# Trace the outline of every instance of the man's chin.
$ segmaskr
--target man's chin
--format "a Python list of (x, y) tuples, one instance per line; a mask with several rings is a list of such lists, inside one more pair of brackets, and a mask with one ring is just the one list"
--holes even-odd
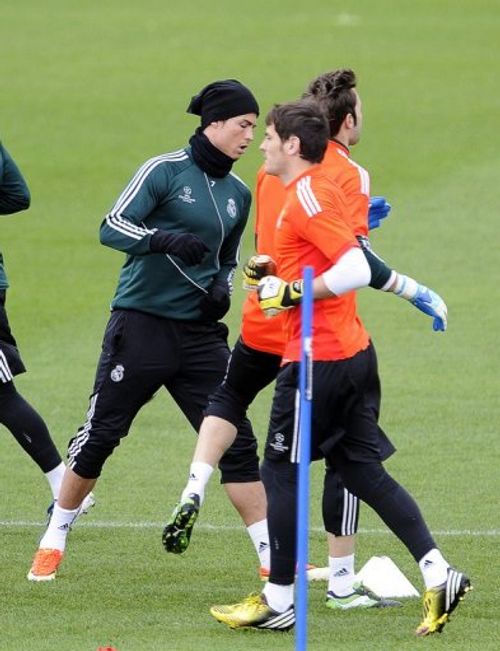
[(264, 162), (264, 170), (266, 174), (276, 176), (277, 174), (274, 168), (266, 162)]

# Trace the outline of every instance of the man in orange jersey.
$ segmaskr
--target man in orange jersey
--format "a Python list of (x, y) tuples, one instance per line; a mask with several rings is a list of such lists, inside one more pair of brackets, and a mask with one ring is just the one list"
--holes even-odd
[[(258, 304), (256, 292), (251, 292), (244, 304), (241, 335), (233, 349), (225, 380), (212, 397), (202, 424), (185, 489), (165, 528), (164, 543), (168, 552), (181, 553), (187, 548), (198, 513), (198, 499), (203, 502), (206, 485), (223, 452), (234, 440), (237, 426), (258, 393), (276, 378), (285, 346), (282, 316), (267, 320)], [(422, 296), (425, 289), (433, 298), (431, 315), (440, 329), (446, 328), (446, 306), (437, 294), (392, 270), (372, 252), (367, 239), (369, 220), (375, 227), (382, 214), (369, 212), (369, 174), (348, 158), (348, 147), (359, 141), (362, 120), (360, 99), (354, 88), (356, 79), (352, 70), (338, 70), (320, 76), (309, 84), (306, 94), (320, 103), (329, 116), (330, 138), (323, 163), (332, 177), (342, 188), (349, 208), (351, 226), (361, 240), (372, 271), (371, 287), (397, 291), (404, 285), (421, 287)], [(354, 566), (354, 549), (359, 513), (359, 500), (342, 486), (337, 473), (327, 469), (323, 497), (323, 518), (328, 539), (330, 573), (326, 605), (331, 608), (376, 607), (389, 604), (367, 594), (366, 588), (357, 584)], [(280, 179), (266, 173), (264, 167), (259, 170), (256, 188), (256, 251), (274, 257), (274, 239), (276, 220), (283, 207), (285, 192)], [(248, 530), (261, 559), (261, 575), (267, 575), (269, 566), (269, 542), (266, 519), (253, 524)], [(265, 270), (255, 267), (253, 257), (245, 267), (246, 284), (255, 286)], [(401, 297), (409, 299), (411, 295), (400, 292)], [(388, 446), (387, 455), (393, 450)]]
[(414, 499), (387, 472), (382, 464), (384, 438), (378, 423), (380, 388), (375, 351), (369, 335), (357, 313), (355, 289), (367, 286), (372, 278), (370, 267), (345, 218), (348, 208), (342, 193), (320, 162), (327, 147), (329, 131), (327, 122), (316, 102), (304, 100), (274, 107), (266, 118), (266, 135), (262, 145), (267, 173), (279, 176), (286, 189), (285, 203), (278, 220), (274, 241), (278, 276), (267, 276), (260, 281), (258, 291), (261, 308), (270, 316), (285, 311), (286, 346), (275, 389), (264, 459), (261, 469), (268, 500), (268, 522), (271, 545), (271, 574), (262, 594), (251, 596), (236, 604), (212, 607), (211, 615), (232, 628), (248, 627), (273, 630), (287, 630), (295, 624), (294, 589), (297, 474), (298, 464), (298, 407), (297, 390), (300, 354), (301, 314), (297, 308), (302, 296), (302, 270), (307, 265), (314, 267), (313, 294), (313, 315), (311, 460), (324, 459), (339, 473), (346, 488), (371, 506), (408, 549), (419, 565), (426, 588), (424, 596), (424, 617), (416, 632), (421, 637), (439, 631), (470, 587), (469, 579), (449, 565), (438, 549)]

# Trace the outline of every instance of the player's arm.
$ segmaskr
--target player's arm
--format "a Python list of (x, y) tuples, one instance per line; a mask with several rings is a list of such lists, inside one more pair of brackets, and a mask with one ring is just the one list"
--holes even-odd
[(146, 226), (147, 219), (158, 205), (168, 186), (169, 181), (165, 167), (157, 166), (148, 160), (137, 172), (104, 219), (100, 228), (100, 240), (102, 244), (131, 255), (165, 254), (177, 257), (188, 265), (198, 264), (209, 249), (196, 234), (189, 233), (174, 233), (162, 229), (150, 228)]
[[(313, 298), (316, 300), (340, 296), (348, 292), (368, 286), (370, 279), (370, 268), (360, 248), (356, 247), (351, 247), (339, 257), (336, 263), (327, 270), (313, 279)], [(275, 276), (267, 276), (259, 282), (258, 289), (259, 303), (261, 308), (267, 316), (274, 316), (282, 311), (296, 306), (301, 302), (303, 295), (303, 281), (299, 279), (289, 283)]]
[(233, 289), (233, 277), (237, 266), (239, 262), (240, 248), (242, 235), (247, 222), (251, 203), (251, 196), (249, 192), (244, 205), (242, 216), (224, 240), (219, 253), (219, 260), (220, 268), (218, 272), (214, 277), (212, 281), (200, 303), (200, 308), (204, 318), (211, 321), (217, 321), (223, 318), (230, 308), (230, 299)]
[(372, 249), (369, 240), (363, 237), (357, 237), (369, 264), (371, 271), (370, 287), (387, 292), (392, 292), (397, 296), (406, 300), (433, 319), (433, 330), (438, 331), (445, 331), (447, 327), (447, 305), (437, 293), (410, 277), (402, 274), (390, 268)]
[(26, 182), (18, 167), (4, 146), (0, 142), (0, 214), (4, 215), (11, 214), (27, 209), (29, 207), (31, 199), (29, 190)]

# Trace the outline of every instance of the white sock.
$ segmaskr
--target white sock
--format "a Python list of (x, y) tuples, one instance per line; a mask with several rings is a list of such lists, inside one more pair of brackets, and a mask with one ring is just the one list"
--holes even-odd
[(259, 558), (260, 566), (270, 570), (270, 545), (267, 519), (264, 519), (247, 527), (247, 531), (253, 543)]
[(190, 465), (189, 478), (185, 488), (181, 496), (181, 501), (183, 501), (192, 493), (198, 494), (200, 498), (200, 504), (203, 503), (205, 488), (215, 467), (203, 462), (194, 462)]
[(79, 508), (71, 510), (64, 509), (58, 506), (56, 501), (53, 511), (47, 530), (40, 541), (39, 548), (50, 549), (57, 549), (61, 551), (65, 550), (67, 536), (71, 525), (78, 513)]
[(447, 571), (450, 566), (437, 548), (433, 548), (419, 561), (419, 565), (426, 588), (427, 589), (443, 584), (447, 579)]
[(286, 585), (279, 585), (268, 582), (264, 588), (263, 593), (269, 606), (275, 611), (280, 613), (284, 612), (290, 608), (294, 601), (294, 584)]
[(45, 474), (45, 476), (50, 486), (54, 500), (57, 500), (59, 494), (60, 488), (62, 481), (66, 468), (65, 464), (61, 460), (61, 463), (53, 469)]
[(329, 567), (330, 569), (328, 585), (328, 591), (332, 591), (336, 596), (345, 596), (352, 593), (355, 579), (354, 564), (355, 555), (354, 554), (342, 557), (333, 557), (329, 556)]

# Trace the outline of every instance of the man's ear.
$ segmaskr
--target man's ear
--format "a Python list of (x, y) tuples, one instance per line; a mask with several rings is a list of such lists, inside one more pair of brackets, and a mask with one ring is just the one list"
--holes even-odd
[(300, 154), (300, 140), (297, 136), (293, 135), (286, 140), (285, 146), (285, 151), (290, 155)]
[(351, 130), (352, 129), (356, 126), (356, 122), (354, 117), (352, 113), (348, 113), (345, 118), (344, 121), (344, 125), (347, 129)]

